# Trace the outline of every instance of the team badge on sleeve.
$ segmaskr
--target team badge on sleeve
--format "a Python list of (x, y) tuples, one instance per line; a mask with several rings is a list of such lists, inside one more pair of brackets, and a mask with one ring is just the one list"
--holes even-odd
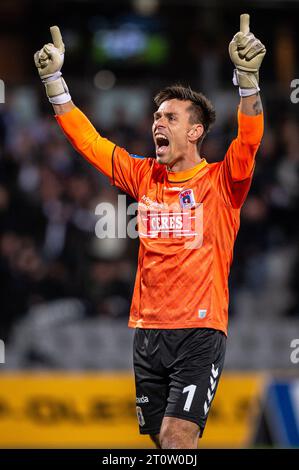
[(187, 189), (179, 193), (180, 204), (182, 209), (190, 209), (194, 207), (195, 207), (195, 203), (194, 194), (192, 189)]

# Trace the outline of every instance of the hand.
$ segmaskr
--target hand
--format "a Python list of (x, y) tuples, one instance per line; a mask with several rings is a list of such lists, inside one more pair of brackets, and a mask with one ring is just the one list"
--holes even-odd
[(40, 76), (42, 79), (46, 79), (60, 71), (62, 67), (64, 60), (64, 55), (65, 49), (61, 34), (58, 26), (52, 26), (50, 30), (53, 42), (53, 44), (51, 43), (46, 44), (41, 50), (36, 52), (34, 56), (34, 60)]
[(266, 52), (265, 46), (249, 31), (249, 20), (250, 18), (248, 14), (242, 14), (240, 17), (240, 30), (233, 38), (229, 45), (229, 51), (230, 57), (236, 68), (234, 76), (234, 84), (239, 86), (242, 89), (253, 89), (253, 92), (259, 91), (259, 76), (258, 72)]
[(65, 49), (61, 34), (58, 26), (52, 26), (50, 30), (53, 42), (47, 44), (40, 50), (34, 54), (34, 60), (40, 76), (46, 88), (46, 92), (50, 102), (53, 104), (63, 104), (71, 100), (71, 98), (66, 84), (61, 75), (61, 70), (64, 60), (64, 55)]

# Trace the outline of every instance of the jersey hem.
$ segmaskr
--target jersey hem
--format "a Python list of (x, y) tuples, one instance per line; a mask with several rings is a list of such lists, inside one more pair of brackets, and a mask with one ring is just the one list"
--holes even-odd
[(163, 322), (164, 323), (154, 322), (144, 322), (141, 324), (137, 324), (140, 322), (132, 320), (129, 320), (128, 327), (136, 329), (136, 328), (147, 329), (175, 329), (198, 328), (210, 328), (222, 331), (227, 337), (227, 329), (223, 327), (223, 325), (217, 322), (210, 322), (206, 323), (200, 322), (187, 322), (175, 324), (171, 323), (167, 323)]

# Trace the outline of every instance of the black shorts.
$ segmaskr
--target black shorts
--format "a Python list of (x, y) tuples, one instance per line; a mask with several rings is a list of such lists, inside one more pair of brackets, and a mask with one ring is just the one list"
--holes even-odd
[(164, 416), (179, 418), (199, 424), (201, 438), (212, 402), (215, 394), (224, 363), (226, 343), (226, 336), (222, 331), (206, 328), (172, 329), (141, 329), (137, 328), (134, 337), (134, 363), (136, 394), (136, 409), (140, 433), (154, 435), (159, 433)]

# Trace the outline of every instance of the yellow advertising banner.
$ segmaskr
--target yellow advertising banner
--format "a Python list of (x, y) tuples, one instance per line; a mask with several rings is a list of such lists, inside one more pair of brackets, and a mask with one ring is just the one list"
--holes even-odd
[[(24, 373), (20, 374), (4, 373), (0, 375), (0, 447), (5, 448), (19, 447), (26, 448), (63, 448), (67, 447), (86, 448), (149, 448), (154, 447), (148, 437), (139, 435), (135, 404), (135, 391), (133, 374), (84, 374), (56, 373), (50, 374)], [(257, 411), (263, 383), (262, 376), (254, 374), (224, 374), (211, 409), (204, 436), (201, 442), (202, 447), (218, 446), (227, 447), (240, 447), (248, 444), (252, 427), (252, 421)]]
[(261, 402), (266, 381), (264, 373), (226, 373), (222, 377), (219, 383), (217, 392), (210, 411), (202, 442), (204, 447), (222, 447), (226, 448), (237, 447), (237, 448), (250, 446), (252, 436), (255, 430), (256, 422), (260, 412)]

